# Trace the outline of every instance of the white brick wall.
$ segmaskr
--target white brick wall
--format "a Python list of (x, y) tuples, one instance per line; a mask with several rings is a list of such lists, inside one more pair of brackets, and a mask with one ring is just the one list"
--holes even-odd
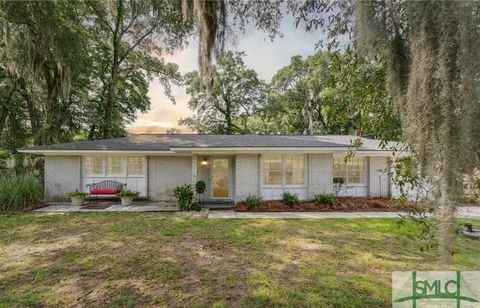
[(259, 196), (260, 174), (259, 166), (260, 160), (260, 155), (256, 154), (238, 154), (235, 158), (235, 181), (234, 179), (235, 187), (235, 199), (234, 197), (235, 202), (241, 201), (245, 199), (250, 194)]
[(329, 193), (333, 192), (333, 154), (319, 154), (308, 154), (308, 198), (313, 198), (315, 194), (324, 193)]
[(369, 157), (369, 197), (389, 197), (389, 187), (388, 164), (388, 157)]
[(81, 180), (80, 157), (71, 155), (73, 156), (45, 156), (45, 196), (47, 201), (63, 201), (68, 200), (67, 193), (77, 190), (81, 190)]
[(148, 160), (148, 186), (149, 196), (152, 200), (165, 201), (171, 201), (175, 200), (172, 190), (178, 185), (191, 184), (192, 178), (192, 156), (150, 156)]

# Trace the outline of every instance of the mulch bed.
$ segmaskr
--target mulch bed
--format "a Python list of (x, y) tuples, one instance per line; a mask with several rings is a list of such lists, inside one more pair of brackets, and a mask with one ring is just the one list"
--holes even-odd
[(261, 201), (259, 208), (248, 209), (245, 202), (243, 201), (236, 204), (235, 211), (242, 212), (323, 212), (331, 212), (335, 211), (342, 212), (380, 211), (384, 212), (405, 211), (413, 208), (424, 209), (424, 204), (409, 202), (406, 204), (402, 204), (397, 200), (393, 199), (381, 198), (353, 197), (339, 197), (333, 206), (316, 204), (313, 200), (300, 201), (300, 203), (292, 207), (287, 206), (282, 200), (271, 200)]

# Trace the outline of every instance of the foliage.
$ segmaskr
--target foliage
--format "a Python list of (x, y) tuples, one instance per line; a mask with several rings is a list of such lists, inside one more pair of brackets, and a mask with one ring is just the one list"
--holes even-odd
[(400, 113), (406, 137), (412, 147), (415, 158), (419, 161), (422, 178), (435, 179), (438, 215), (440, 220), (438, 238), (441, 263), (451, 263), (455, 238), (455, 211), (456, 203), (461, 193), (461, 181), (464, 173), (470, 173), (478, 162), (478, 150), (480, 146), (480, 107), (478, 103), (479, 83), (476, 77), (480, 63), (480, 43), (478, 3), (471, 1), (446, 1), (439, 3), (428, 1), (385, 2), (379, 3), (358, 1), (355, 7), (355, 15), (358, 20), (359, 46), (366, 52), (380, 48), (388, 60), (387, 80), (389, 91)]
[(194, 191), (192, 185), (190, 184), (185, 184), (181, 186), (178, 186), (173, 190), (174, 194), (177, 199), (177, 207), (182, 211), (186, 211), (190, 210), (193, 200), (194, 195)]
[(67, 193), (67, 196), (71, 198), (72, 197), (85, 197), (89, 194), (86, 192), (81, 191), (75, 190), (77, 191)]
[[(181, 11), (181, 4), (177, 1), (166, 0), (153, 2), (145, 1), (139, 3), (124, 0), (116, 1), (111, 0), (107, 1), (93, 0), (88, 2), (89, 12), (96, 21), (92, 30), (97, 32), (99, 39), (98, 45), (99, 75), (100, 81), (99, 96), (88, 109), (97, 111), (98, 115), (95, 122), (90, 123), (89, 132), (90, 138), (97, 137), (105, 138), (117, 136), (122, 133), (123, 126), (134, 120), (138, 111), (143, 112), (149, 110), (150, 102), (148, 96), (148, 82), (156, 77), (165, 90), (165, 95), (173, 101), (170, 81), (178, 85), (181, 80), (181, 76), (177, 70), (177, 64), (166, 63), (164, 59), (165, 51), (169, 52), (182, 47), (190, 26), (182, 22)], [(110, 61), (101, 61), (108, 58)]]
[(341, 190), (345, 183), (345, 179), (342, 177), (335, 177), (333, 178), (334, 190), (335, 196), (338, 196), (338, 194)]
[(27, 209), (35, 207), (39, 205), (43, 202), (43, 186), (38, 177), (31, 173), (23, 173), (17, 174), (13, 172), (6, 172), (1, 174), (0, 175), (0, 212), (5, 211), (15, 211)]
[(179, 125), (185, 125), (199, 133), (222, 134), (237, 134), (250, 132), (249, 122), (249, 118), (256, 113), (258, 107), (265, 101), (265, 83), (258, 78), (255, 71), (246, 67), (242, 59), (246, 55), (242, 52), (227, 52), (217, 63), (213, 68), (213, 82), (210, 94), (203, 85), (202, 80), (198, 72), (192, 72), (185, 75), (186, 92), (191, 96), (188, 106), (196, 113), (193, 117), (181, 119)]
[(184, 41), (191, 30), (191, 24), (181, 21), (181, 3), (173, 0), (149, 1), (108, 1), (90, 0), (86, 1), (29, 1), (17, 2), (5, 1), (0, 3), (0, 21), (2, 25), (0, 36), (0, 146), (11, 154), (15, 153), (17, 148), (32, 144), (37, 145), (70, 141), (76, 139), (92, 139), (125, 135), (125, 125), (132, 123), (138, 114), (149, 110), (148, 84), (156, 78), (165, 90), (166, 96), (173, 100), (170, 84), (180, 84), (182, 79), (176, 65), (165, 61), (166, 54), (183, 47)]
[(279, 33), (280, 21), (282, 16), (281, 7), (283, 0), (261, 1), (257, 0), (241, 1), (229, 1), (225, 0), (209, 1), (196, 1), (182, 0), (183, 16), (185, 21), (193, 21), (196, 26), (197, 33), (199, 38), (199, 57), (198, 57), (200, 77), (200, 82), (205, 86), (205, 90), (209, 95), (213, 92), (215, 76), (214, 77), (213, 60), (215, 56), (218, 60), (224, 56), (225, 41), (228, 33), (232, 32), (227, 20), (238, 26), (240, 31), (245, 31), (246, 25), (253, 24), (257, 27), (266, 30), (272, 39)]
[(435, 207), (430, 207), (426, 210), (409, 209), (408, 215), (400, 215), (401, 219), (399, 221), (400, 226), (405, 226), (411, 223), (417, 226), (417, 234), (411, 237), (418, 241), (420, 251), (425, 252), (423, 251), (433, 250), (438, 248), (438, 241), (436, 241), (436, 237), (438, 232), (438, 221), (430, 219), (430, 217), (433, 213)]
[(139, 193), (140, 192), (129, 190), (131, 189), (122, 189), (121, 191), (117, 193), (117, 196), (121, 198), (125, 197), (129, 197), (133, 198), (138, 197)]
[(166, 130), (166, 134), (181, 134), (181, 130), (177, 128), (170, 128)]
[(260, 205), (262, 198), (262, 197), (254, 195), (249, 195), (245, 200), (246, 205), (248, 209), (258, 208)]
[(290, 207), (292, 207), (298, 204), (299, 204), (299, 199), (297, 194), (293, 194), (287, 191), (282, 194), (282, 201), (287, 205)]
[(197, 191), (199, 190), (204, 191), (206, 187), (206, 185), (205, 181), (201, 180), (200, 180), (196, 182), (195, 187)]
[(323, 194), (318, 194), (314, 196), (314, 198), (315, 202), (319, 205), (327, 205), (332, 206), (336, 203), (337, 199), (337, 196), (333, 194), (329, 193), (321, 193)]
[(369, 61), (357, 55), (354, 51), (348, 49), (344, 52), (320, 52), (304, 59), (299, 56), (292, 57), (290, 64), (280, 70), (275, 74), (269, 87), (269, 97), (268, 102), (262, 109), (262, 118), (268, 123), (262, 123), (259, 130), (265, 133), (300, 134), (359, 134), (373, 138), (385, 138), (389, 140), (398, 140), (401, 133), (400, 128), (400, 122), (393, 109), (393, 105), (386, 92), (385, 83), (385, 66), (382, 60)]
[(202, 205), (200, 203), (196, 202), (192, 203), (192, 204), (190, 208), (190, 210), (195, 211), (201, 211), (202, 209)]

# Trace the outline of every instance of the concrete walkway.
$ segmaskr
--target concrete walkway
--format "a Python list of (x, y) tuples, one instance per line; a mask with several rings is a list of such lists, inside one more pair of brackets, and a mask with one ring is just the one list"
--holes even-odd
[(98, 202), (99, 205), (104, 205), (109, 207), (98, 209), (89, 209), (84, 206), (74, 206), (69, 203), (65, 202), (59, 202), (55, 203), (51, 203), (43, 208), (35, 209), (34, 212), (44, 213), (65, 212), (175, 212), (179, 210), (175, 205), (175, 203), (169, 202), (137, 202), (130, 206), (123, 206), (120, 204), (112, 202)]
[[(333, 212), (236, 212), (232, 210), (221, 210), (217, 211), (209, 211), (208, 218), (316, 218), (320, 219), (333, 218), (344, 218), (348, 219), (359, 218), (398, 218), (402, 215), (408, 214), (405, 212)], [(473, 207), (459, 207), (457, 211), (457, 217), (460, 218), (480, 219), (480, 207), (475, 206)]]
[[(208, 211), (208, 218), (317, 218), (321, 219), (330, 218), (397, 218), (402, 214), (406, 214), (406, 212), (236, 212), (233, 210), (212, 210), (204, 209), (202, 212), (204, 216)], [(105, 205), (109, 207), (98, 209), (90, 209), (78, 206), (73, 206), (68, 202), (61, 202), (51, 203), (44, 207), (33, 211), (38, 213), (73, 212), (177, 212), (178, 210), (174, 202), (164, 202), (138, 201), (130, 206), (123, 206), (119, 203), (106, 201), (108, 202), (98, 202), (99, 205)], [(457, 217), (461, 218), (480, 219), (480, 206), (462, 206), (457, 208)]]
[(220, 210), (216, 211), (209, 211), (208, 218), (317, 218), (321, 219), (332, 218), (398, 218), (400, 214), (407, 214), (403, 212), (236, 212), (232, 210)]

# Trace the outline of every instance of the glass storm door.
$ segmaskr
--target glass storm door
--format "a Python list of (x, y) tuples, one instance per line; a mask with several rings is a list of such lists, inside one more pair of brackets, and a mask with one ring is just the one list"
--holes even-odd
[(225, 199), (229, 198), (229, 189), (230, 185), (229, 180), (229, 159), (212, 159), (212, 183), (213, 188), (212, 197), (219, 199)]

